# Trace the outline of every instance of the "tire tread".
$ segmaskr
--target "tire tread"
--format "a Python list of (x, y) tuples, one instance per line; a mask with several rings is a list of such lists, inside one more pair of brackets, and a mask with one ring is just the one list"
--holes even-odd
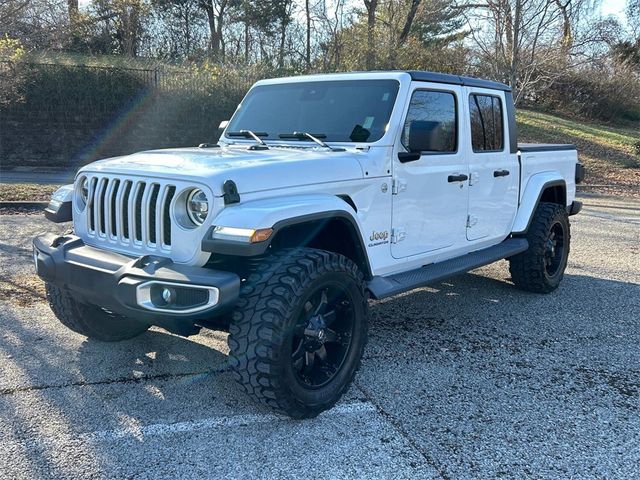
[(509, 258), (509, 267), (511, 276), (514, 283), (520, 289), (536, 293), (548, 293), (556, 289), (563, 276), (562, 272), (557, 282), (550, 282), (541, 259), (544, 255), (544, 245), (548, 235), (549, 229), (558, 216), (566, 217), (566, 257), (568, 258), (570, 246), (570, 232), (569, 223), (566, 211), (562, 206), (554, 203), (541, 202), (537, 208), (526, 235), (529, 245), (528, 250)]
[(356, 366), (337, 396), (324, 403), (305, 405), (298, 401), (283, 384), (283, 377), (278, 353), (284, 334), (284, 321), (292, 314), (298, 298), (304, 294), (306, 285), (324, 273), (339, 271), (347, 273), (357, 281), (362, 294), (365, 317), (369, 311), (363, 275), (353, 261), (341, 255), (326, 251), (307, 248), (279, 250), (265, 257), (257, 265), (241, 289), (241, 294), (231, 322), (228, 340), (230, 351), (230, 361), (234, 378), (248, 394), (260, 402), (296, 418), (306, 418), (315, 416), (322, 411), (332, 407), (340, 396), (347, 390), (359, 366), (367, 335), (367, 321), (363, 321), (365, 328), (361, 333), (364, 337)]

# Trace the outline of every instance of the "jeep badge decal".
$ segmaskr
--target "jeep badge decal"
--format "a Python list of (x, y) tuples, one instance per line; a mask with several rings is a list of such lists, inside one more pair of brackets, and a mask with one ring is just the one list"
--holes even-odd
[(373, 231), (369, 238), (371, 243), (368, 244), (369, 247), (378, 246), (378, 245), (387, 244), (388, 242), (389, 235), (389, 231), (383, 231), (379, 232)]

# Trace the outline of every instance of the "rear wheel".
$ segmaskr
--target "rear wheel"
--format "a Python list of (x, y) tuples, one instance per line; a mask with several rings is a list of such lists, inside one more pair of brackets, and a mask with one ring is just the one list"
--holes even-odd
[(296, 418), (313, 417), (333, 406), (350, 385), (359, 366), (366, 341), (368, 324), (368, 309), (363, 275), (352, 261), (343, 256), (325, 251), (305, 248), (276, 252), (263, 260), (245, 282), (230, 328), (230, 360), (236, 379), (249, 394), (258, 400)]
[(68, 290), (46, 283), (46, 297), (53, 312), (63, 325), (75, 332), (90, 338), (106, 342), (115, 342), (132, 338), (148, 330), (149, 325), (115, 314), (97, 306), (84, 304), (76, 301)]
[(570, 247), (570, 226), (566, 209), (557, 204), (542, 202), (537, 208), (527, 233), (526, 237), (529, 243), (528, 250), (510, 258), (510, 273), (515, 284), (521, 289), (538, 293), (548, 293), (556, 289), (562, 279), (566, 268)]

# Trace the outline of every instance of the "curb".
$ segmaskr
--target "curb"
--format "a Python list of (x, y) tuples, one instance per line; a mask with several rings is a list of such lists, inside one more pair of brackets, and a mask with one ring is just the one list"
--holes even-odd
[(618, 195), (609, 193), (609, 194), (593, 192), (581, 192), (577, 191), (576, 194), (576, 198), (584, 198), (607, 199), (614, 199), (622, 201), (628, 200), (632, 200), (637, 201), (637, 197), (635, 197), (628, 195)]
[(48, 205), (49, 201), (0, 201), (0, 208), (28, 208), (33, 209), (40, 208), (44, 209)]

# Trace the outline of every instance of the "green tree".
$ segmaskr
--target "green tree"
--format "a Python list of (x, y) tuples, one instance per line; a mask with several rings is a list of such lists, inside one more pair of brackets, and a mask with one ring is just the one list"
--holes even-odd
[(23, 100), (22, 88), (27, 79), (27, 73), (24, 65), (20, 63), (26, 51), (19, 40), (10, 38), (6, 35), (4, 38), (0, 37), (0, 70), (0, 107), (22, 102)]

